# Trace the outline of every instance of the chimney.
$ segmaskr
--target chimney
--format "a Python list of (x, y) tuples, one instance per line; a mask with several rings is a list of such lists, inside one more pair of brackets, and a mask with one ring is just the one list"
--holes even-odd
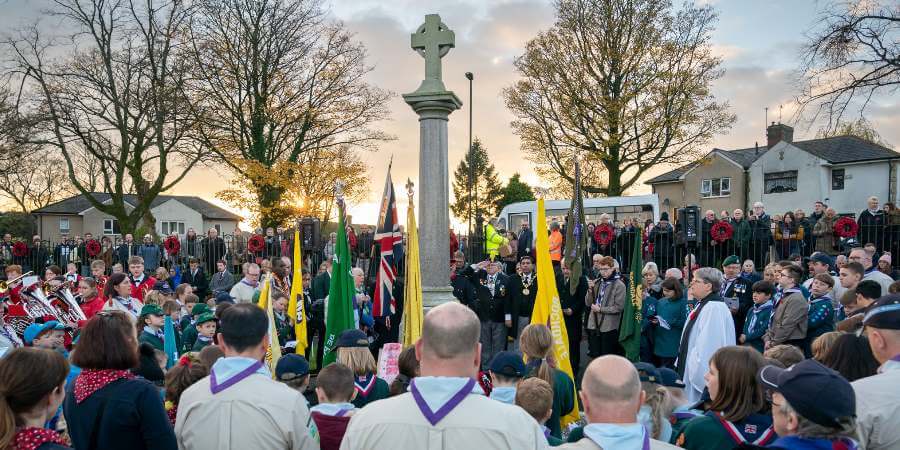
[(784, 124), (772, 122), (772, 124), (766, 129), (767, 139), (767, 148), (770, 149), (779, 142), (784, 141), (789, 143), (793, 141), (793, 128)]

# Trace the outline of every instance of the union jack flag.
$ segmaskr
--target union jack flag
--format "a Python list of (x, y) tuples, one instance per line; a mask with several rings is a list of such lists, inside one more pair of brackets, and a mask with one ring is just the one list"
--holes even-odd
[(379, 253), (379, 261), (376, 278), (376, 285), (374, 293), (373, 312), (374, 317), (386, 316), (394, 313), (396, 309), (396, 301), (393, 295), (393, 287), (397, 274), (397, 262), (401, 261), (403, 257), (402, 237), (396, 209), (396, 201), (389, 168), (387, 176), (377, 227), (374, 240)]

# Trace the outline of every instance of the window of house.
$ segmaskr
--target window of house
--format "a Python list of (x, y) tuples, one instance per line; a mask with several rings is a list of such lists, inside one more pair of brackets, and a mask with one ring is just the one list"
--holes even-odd
[(701, 197), (705, 198), (714, 197), (722, 197), (730, 195), (730, 177), (722, 177), (724, 178), (706, 179), (701, 180)]
[(184, 222), (176, 221), (162, 221), (160, 227), (161, 225), (161, 234), (165, 236), (175, 233), (181, 235), (185, 234), (185, 226)]
[(118, 221), (117, 219), (104, 219), (103, 224), (104, 235), (117, 235), (121, 234), (121, 232)]
[(832, 190), (844, 190), (845, 173), (845, 169), (832, 169), (831, 176), (832, 174)]
[(792, 171), (774, 172), (764, 174), (764, 190), (766, 194), (789, 192), (795, 192), (797, 189), (797, 182), (798, 172), (795, 170)]
[(59, 221), (59, 229), (60, 233), (68, 233), (71, 231), (70, 224), (70, 220), (67, 218), (60, 218)]

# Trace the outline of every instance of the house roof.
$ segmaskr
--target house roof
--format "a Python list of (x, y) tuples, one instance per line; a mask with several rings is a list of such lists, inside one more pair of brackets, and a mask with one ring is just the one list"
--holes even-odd
[[(900, 158), (900, 153), (883, 146), (855, 136), (844, 135), (832, 137), (792, 142), (790, 144), (803, 150), (832, 164), (839, 164)], [(732, 150), (714, 149), (710, 154), (720, 152), (742, 166), (747, 169), (761, 156), (767, 151), (767, 147), (763, 146), (758, 148), (754, 147)], [(645, 184), (653, 184), (678, 181), (685, 174), (697, 165), (696, 161), (677, 168), (646, 181)]]
[[(732, 150), (715, 149), (706, 156), (709, 156), (715, 153), (720, 153), (740, 165), (747, 170), (753, 162), (766, 152), (767, 147), (751, 148)], [(665, 173), (646, 181), (645, 184), (653, 184), (678, 181), (681, 177), (695, 167), (699, 161), (695, 161)]]
[[(242, 217), (228, 211), (196, 196), (158, 195), (151, 204), (152, 209), (173, 199), (198, 212), (206, 219), (231, 220), (241, 221)], [(84, 195), (77, 195), (33, 211), (34, 214), (78, 214), (94, 206)], [(104, 202), (110, 199), (111, 195), (107, 193), (91, 193), (98, 201)], [(125, 195), (125, 201), (132, 205), (138, 203), (135, 195)]]

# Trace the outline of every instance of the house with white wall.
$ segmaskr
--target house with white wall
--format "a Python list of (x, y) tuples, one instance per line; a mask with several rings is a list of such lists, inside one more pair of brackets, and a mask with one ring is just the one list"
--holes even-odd
[[(241, 217), (198, 197), (190, 196), (158, 195), (151, 205), (151, 211), (156, 220), (156, 232), (161, 235), (176, 233), (182, 236), (191, 228), (201, 235), (211, 228), (217, 228), (220, 234), (232, 234), (242, 219)], [(82, 194), (57, 202), (32, 212), (36, 219), (37, 231), (44, 239), (57, 241), (64, 236), (73, 236), (91, 233), (96, 237), (103, 236), (119, 236), (121, 232), (116, 219), (98, 210)], [(135, 196), (125, 195), (126, 208), (130, 211), (137, 202)], [(104, 193), (91, 194), (103, 203), (110, 203), (110, 195)]]
[(866, 208), (866, 199), (871, 196), (877, 196), (882, 203), (890, 201), (896, 202), (898, 190), (897, 172), (900, 167), (900, 154), (890, 149), (854, 136), (841, 136), (793, 142), (793, 129), (785, 124), (772, 125), (782, 129), (781, 138), (751, 164), (748, 170), (749, 180), (748, 200), (751, 204), (757, 201), (763, 202), (769, 214), (779, 214), (800, 208), (809, 211), (816, 201), (822, 201), (840, 213), (857, 213)]

